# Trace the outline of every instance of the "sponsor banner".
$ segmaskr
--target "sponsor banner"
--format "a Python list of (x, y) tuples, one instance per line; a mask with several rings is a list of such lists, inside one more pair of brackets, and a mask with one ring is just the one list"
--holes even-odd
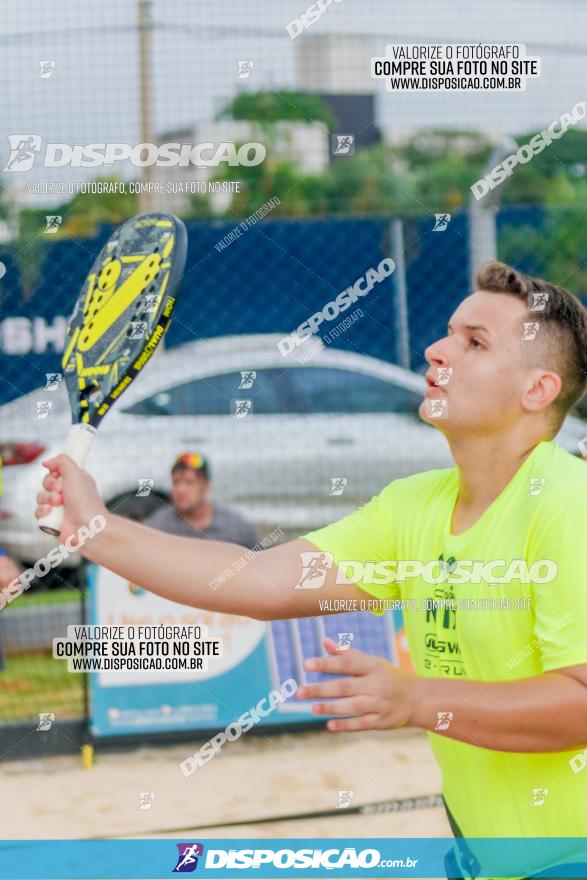
[[(291, 695), (281, 701), (276, 695), (288, 682), (309, 683), (325, 679), (321, 674), (304, 672), (303, 659), (319, 655), (324, 636), (336, 639), (341, 647), (354, 647), (409, 667), (401, 610), (394, 610), (379, 617), (360, 612), (307, 619), (267, 623), (247, 618), (192, 609), (157, 596), (107, 570), (90, 565), (89, 633), (93, 640), (76, 647), (76, 657), (66, 655), (73, 671), (88, 671), (91, 694), (91, 733), (96, 738), (136, 733), (199, 730), (218, 735), (242, 720), (243, 733), (253, 722), (263, 727), (324, 722), (311, 713), (312, 700), (302, 701)], [(222, 649), (213, 654), (210, 650), (202, 663), (184, 638), (184, 632), (197, 630), (201, 643), (219, 642)], [(56, 648), (65, 651), (65, 636), (77, 635), (63, 632)], [(105, 642), (98, 652), (98, 637)]]
[[(253, 619), (192, 609), (157, 596), (105, 569), (93, 566), (90, 576), (90, 625), (106, 627), (137, 628), (184, 627), (199, 627), (211, 637), (222, 641), (222, 656), (209, 657), (201, 669), (193, 669), (190, 664), (159, 664), (160, 668), (103, 668), (90, 674), (91, 702), (91, 732), (96, 737), (135, 733), (181, 730), (215, 730), (224, 728), (274, 687), (266, 641), (267, 624)], [(294, 718), (277, 710), (264, 720), (264, 724), (276, 725), (287, 722), (316, 720), (306, 708), (299, 706)]]

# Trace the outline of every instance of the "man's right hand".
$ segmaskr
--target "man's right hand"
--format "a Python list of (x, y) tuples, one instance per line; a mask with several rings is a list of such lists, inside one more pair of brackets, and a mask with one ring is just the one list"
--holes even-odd
[(81, 525), (86, 525), (97, 515), (107, 515), (107, 510), (99, 495), (95, 482), (88, 472), (81, 468), (67, 454), (61, 454), (53, 458), (41, 462), (49, 471), (43, 479), (43, 490), (37, 494), (37, 505), (34, 516), (39, 519), (50, 513), (53, 507), (63, 505), (65, 514), (59, 537), (61, 542), (77, 531)]

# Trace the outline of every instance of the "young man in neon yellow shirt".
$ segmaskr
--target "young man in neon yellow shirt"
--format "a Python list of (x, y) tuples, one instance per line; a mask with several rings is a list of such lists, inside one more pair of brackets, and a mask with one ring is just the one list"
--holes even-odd
[[(568, 411), (585, 392), (587, 377), (587, 312), (569, 292), (495, 262), (480, 269), (474, 294), (464, 299), (450, 319), (447, 335), (426, 349), (428, 387), (420, 409), (421, 417), (445, 434), (457, 467), (427, 472), (393, 482), (362, 508), (330, 526), (262, 553), (214, 592), (208, 584), (241, 555), (241, 548), (220, 542), (197, 543), (158, 533), (105, 511), (91, 478), (64, 455), (50, 461), (36, 514), (43, 517), (51, 504), (65, 503), (66, 516), (61, 539), (101, 512), (108, 526), (82, 549), (88, 558), (161, 595), (203, 609), (247, 615), (265, 620), (318, 615), (331, 599), (373, 600), (408, 599), (414, 603), (404, 616), (415, 673), (410, 675), (377, 658), (352, 649), (340, 651), (326, 639), (327, 656), (307, 661), (307, 668), (333, 674), (327, 682), (299, 688), (300, 698), (316, 698), (315, 714), (338, 716), (326, 724), (330, 730), (389, 729), (411, 724), (426, 730), (443, 773), (445, 797), (453, 819), (466, 837), (584, 836), (587, 831), (587, 763), (578, 758), (587, 743), (587, 467), (551, 442)], [(327, 563), (321, 589), (301, 589), (301, 554), (316, 551)], [(387, 576), (348, 583), (342, 563), (386, 563)]]

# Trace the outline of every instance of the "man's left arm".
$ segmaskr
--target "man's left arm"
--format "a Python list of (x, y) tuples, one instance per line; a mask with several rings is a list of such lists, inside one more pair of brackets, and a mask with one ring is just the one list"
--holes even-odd
[(529, 560), (551, 560), (557, 563), (555, 580), (533, 583), (534, 631), (542, 674), (513, 680), (489, 681), (422, 677), (399, 670), (386, 660), (351, 649), (341, 652), (332, 640), (324, 640), (328, 656), (307, 661), (307, 669), (348, 676), (298, 688), (297, 696), (302, 699), (333, 700), (315, 705), (316, 714), (355, 716), (328, 721), (331, 730), (385, 729), (413, 725), (450, 738), (492, 750), (518, 752), (551, 752), (585, 748), (587, 744), (587, 540), (587, 508), (579, 503), (564, 505), (557, 499), (558, 503), (546, 505), (534, 524), (528, 551)]
[(516, 752), (544, 752), (580, 749), (587, 745), (587, 664), (573, 666), (530, 678), (504, 682), (468, 681), (420, 677), (400, 670), (387, 661), (351, 648), (340, 650), (332, 640), (326, 639), (324, 643), (328, 656), (305, 661), (305, 669), (346, 676), (298, 688), (297, 698), (328, 701), (314, 703), (313, 710), (316, 715), (353, 716), (328, 720), (327, 727), (334, 731), (351, 731), (416, 726), (450, 738), (492, 750)]
[[(544, 752), (580, 749), (587, 745), (587, 664), (549, 672), (536, 677), (504, 682), (461, 681), (419, 678), (413, 689), (413, 707), (412, 724), (467, 743), (494, 750), (517, 752)], [(445, 712), (452, 713), (447, 730), (442, 730), (439, 718), (446, 717)]]

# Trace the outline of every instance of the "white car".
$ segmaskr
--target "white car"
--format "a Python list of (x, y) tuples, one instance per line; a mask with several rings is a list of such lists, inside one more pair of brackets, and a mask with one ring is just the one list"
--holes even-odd
[[(396, 478), (427, 469), (453, 466), (448, 445), (442, 434), (419, 419), (417, 412), (426, 384), (421, 375), (368, 356), (317, 346), (314, 339), (283, 358), (277, 347), (280, 334), (230, 336), (198, 341), (158, 353), (102, 424), (86, 462), (108, 507), (139, 519), (168, 497), (171, 463), (180, 452), (200, 450), (210, 459), (214, 497), (233, 506), (255, 523), (262, 535), (278, 526), (294, 534), (328, 523), (359, 506)], [(4, 494), (0, 499), (0, 546), (25, 563), (37, 560), (53, 546), (53, 540), (38, 530), (32, 513), (44, 469), (39, 461), (62, 451), (71, 416), (64, 386), (54, 391), (38, 390), (0, 407), (0, 447), (4, 460)], [(585, 424), (569, 417), (558, 439), (569, 451), (577, 453), (577, 440), (585, 434)], [(74, 565), (80, 560), (73, 555), (65, 564)]]

